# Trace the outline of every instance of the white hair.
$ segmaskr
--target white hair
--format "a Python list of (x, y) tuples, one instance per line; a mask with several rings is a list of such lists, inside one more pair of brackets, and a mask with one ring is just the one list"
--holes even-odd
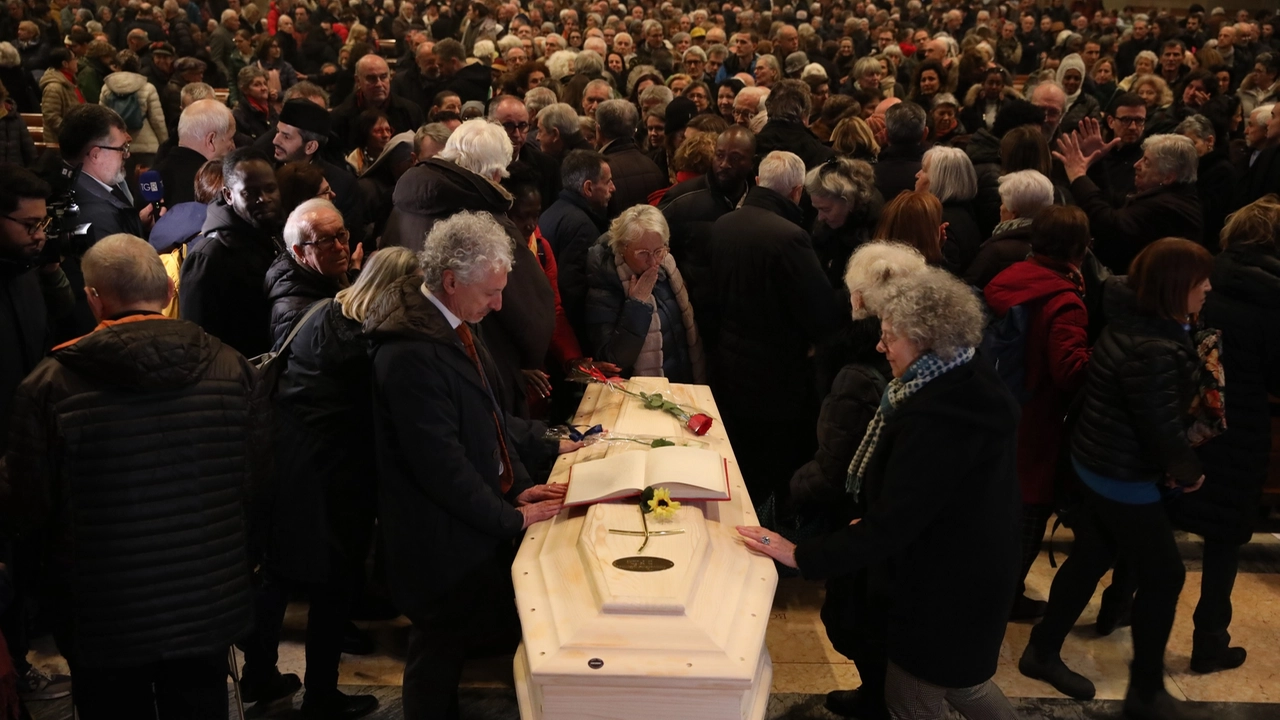
[(824, 80), (829, 80), (828, 75), (825, 68), (821, 64), (815, 63), (809, 63), (801, 70), (800, 79), (803, 81), (807, 81), (813, 78), (820, 78)]
[(233, 114), (225, 105), (214, 99), (203, 99), (194, 102), (182, 111), (178, 123), (178, 134), (179, 142), (197, 144), (210, 134), (215, 134), (220, 138), (226, 135), (231, 128)]
[(656, 99), (659, 105), (666, 105), (674, 100), (674, 94), (672, 90), (664, 85), (655, 83), (641, 92), (638, 99), (642, 106), (648, 101)]
[(1249, 115), (1248, 122), (1263, 128), (1268, 124), (1275, 107), (1275, 103), (1256, 107)]
[(514, 34), (509, 34), (500, 39), (497, 43), (497, 48), (504, 56), (508, 50), (515, 48), (519, 48), (523, 49), (523, 40)]
[(152, 247), (141, 238), (128, 234), (120, 233), (107, 236), (96, 243), (86, 251), (81, 261), (84, 284), (126, 306), (135, 303), (167, 302), (170, 286), (170, 282), (162, 262)]
[(461, 167), (491, 180), (508, 176), (507, 167), (511, 162), (513, 151), (512, 143), (502, 127), (482, 118), (474, 118), (463, 123), (451, 134), (445, 147), (437, 157), (443, 160), (451, 161)]
[(904, 243), (884, 241), (876, 241), (862, 244), (852, 255), (845, 270), (844, 281), (851, 294), (854, 319), (863, 319), (877, 314), (881, 294), (890, 282), (927, 268), (926, 259), (918, 250)]
[(626, 209), (611, 223), (608, 232), (603, 238), (617, 256), (621, 256), (627, 247), (649, 232), (658, 233), (665, 246), (669, 241), (669, 230), (667, 222), (661, 211), (652, 205), (640, 204)]
[(541, 127), (550, 127), (556, 130), (563, 136), (569, 136), (581, 132), (578, 114), (573, 107), (565, 103), (554, 103), (539, 111), (538, 118)]
[(460, 284), (469, 285), (479, 281), (483, 272), (510, 272), (514, 261), (511, 238), (503, 227), (489, 213), (462, 211), (444, 220), (436, 223), (428, 233), (419, 256), (423, 271), (424, 283), (433, 293), (443, 293), (443, 271), (452, 270)]
[(1173, 134), (1158, 134), (1150, 136), (1143, 141), (1142, 146), (1144, 153), (1149, 153), (1155, 170), (1162, 175), (1175, 175), (1174, 183), (1196, 183), (1199, 158), (1192, 141), (1183, 135)]
[(968, 286), (944, 269), (927, 267), (888, 284), (878, 307), (878, 317), (897, 335), (911, 340), (922, 351), (931, 351), (944, 361), (953, 360), (963, 349), (975, 347), (981, 341), (985, 315), (978, 297)]
[(1043, 208), (1053, 204), (1054, 198), (1054, 189), (1050, 180), (1037, 170), (1024, 170), (1006, 174), (999, 178), (999, 193), (1002, 205), (1017, 217), (1027, 219)]
[(235, 10), (229, 9), (225, 9), (221, 14), (220, 18), (220, 22), (224, 24), (230, 19), (234, 18), (238, 18), (238, 14)]
[(764, 157), (759, 164), (757, 183), (761, 186), (787, 196), (796, 188), (804, 184), (805, 168), (803, 161), (794, 153), (783, 151), (773, 151)]
[(493, 60), (496, 55), (496, 49), (493, 41), (486, 39), (476, 41), (473, 46), (472, 55), (487, 64)]
[(608, 46), (603, 37), (595, 36), (589, 36), (584, 40), (583, 49), (584, 52), (593, 52), (603, 57), (608, 53)]
[(283, 231), (283, 239), (290, 252), (294, 252), (303, 243), (314, 239), (314, 226), (322, 213), (330, 212), (341, 218), (341, 213), (329, 200), (321, 198), (313, 198), (303, 202), (291, 212), (286, 221)]
[(937, 197), (943, 203), (953, 200), (965, 202), (972, 200), (977, 194), (977, 177), (972, 162), (964, 151), (957, 148), (942, 146), (935, 146), (926, 152), (922, 159), (922, 165), (928, 165), (929, 192)]
[(548, 72), (552, 79), (559, 80), (572, 74), (574, 70), (575, 52), (568, 50), (559, 50), (551, 54), (546, 60), (546, 64)]
[(524, 100), (531, 117), (531, 121), (544, 109), (558, 102), (558, 98), (553, 90), (539, 86), (528, 90), (525, 95)]

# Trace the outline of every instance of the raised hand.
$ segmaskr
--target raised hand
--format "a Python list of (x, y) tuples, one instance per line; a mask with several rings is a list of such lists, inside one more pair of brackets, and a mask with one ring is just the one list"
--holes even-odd
[(1109, 142), (1103, 141), (1099, 120), (1087, 117), (1081, 120), (1074, 134), (1083, 155), (1087, 157), (1098, 152), (1100, 157), (1104, 156), (1120, 143), (1120, 139), (1116, 138)]
[(1085, 175), (1089, 166), (1101, 156), (1101, 151), (1096, 151), (1088, 155), (1084, 154), (1074, 133), (1062, 135), (1057, 142), (1058, 149), (1052, 152), (1053, 157), (1061, 162), (1069, 180), (1073, 181)]
[(650, 299), (658, 278), (658, 270), (659, 266), (655, 265), (644, 272), (632, 280), (628, 293), (631, 298), (642, 301), (646, 301)]

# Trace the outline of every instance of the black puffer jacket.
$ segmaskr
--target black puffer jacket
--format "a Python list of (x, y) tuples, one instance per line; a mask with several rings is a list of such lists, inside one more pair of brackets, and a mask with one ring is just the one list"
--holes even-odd
[[(1071, 443), (1072, 456), (1090, 471), (1108, 478), (1141, 483), (1163, 483), (1167, 475), (1181, 485), (1193, 485), (1202, 475), (1201, 463), (1184, 435), (1190, 424), (1189, 408), (1197, 389), (1199, 359), (1186, 330), (1175, 321), (1131, 312), (1108, 312), (1113, 318), (1094, 345), (1079, 418)], [(1132, 294), (1118, 290), (1112, 296), (1124, 303), (1132, 303)]]
[(12, 100), (6, 98), (4, 105), (5, 114), (0, 119), (0, 163), (29, 167), (33, 165), (37, 158), (36, 148), (25, 123)]
[(836, 509), (849, 506), (846, 485), (849, 466), (880, 403), (887, 381), (883, 374), (869, 365), (851, 364), (841, 369), (836, 376), (830, 393), (823, 399), (817, 425), (818, 449), (813, 458), (794, 473), (790, 481), (791, 503), (801, 514), (827, 517), (838, 522), (847, 522), (849, 518), (835, 518)]
[(794, 153), (804, 162), (806, 169), (811, 169), (834, 157), (835, 153), (831, 148), (824, 145), (806, 126), (799, 122), (771, 118), (757, 136), (757, 165), (771, 151), (784, 151)]
[(824, 271), (833, 288), (840, 289), (845, 288), (844, 275), (851, 255), (864, 243), (870, 241), (883, 211), (884, 201), (878, 189), (873, 187), (871, 200), (864, 206), (852, 208), (843, 225), (838, 228), (832, 228), (820, 221), (815, 222), (812, 232), (813, 246)]
[(599, 208), (594, 207), (578, 192), (567, 188), (561, 191), (559, 197), (539, 218), (539, 229), (550, 245), (555, 257), (558, 274), (557, 279), (561, 300), (567, 319), (579, 337), (584, 337), (583, 316), (587, 292), (586, 272), (588, 251), (609, 227)]
[(1175, 522), (1184, 529), (1223, 542), (1248, 543), (1258, 516), (1258, 510), (1271, 456), (1272, 420), (1267, 394), (1280, 395), (1280, 261), (1273, 249), (1233, 245), (1216, 257), (1211, 282), (1213, 287), (1202, 314), (1205, 324), (1223, 331), (1222, 360), (1227, 381), (1224, 390), (1228, 430), (1197, 449), (1205, 469), (1206, 482), (1200, 490), (1177, 499), (1171, 507)]
[(182, 264), (179, 307), (182, 318), (194, 322), (248, 358), (270, 351), (273, 343), (270, 330), (271, 306), (264, 287), (265, 278), (280, 249), (280, 241), (275, 235), (254, 228), (237, 215), (232, 208), (219, 201), (210, 205), (202, 231), (204, 235)]
[(1082, 176), (1071, 183), (1070, 190), (1077, 203), (1087, 213), (1094, 241), (1093, 249), (1100, 261), (1114, 272), (1125, 273), (1132, 260), (1147, 244), (1166, 237), (1180, 237), (1201, 243), (1203, 222), (1200, 200), (1194, 185), (1183, 183), (1157, 187), (1131, 196), (1123, 207), (1114, 207), (1089, 176)]
[(270, 321), (273, 349), (278, 349), (298, 316), (314, 303), (320, 300), (334, 297), (342, 286), (336, 279), (327, 277), (297, 262), (289, 251), (280, 253), (267, 271), (264, 283), (264, 290), (271, 305)]
[(1015, 263), (1026, 259), (1031, 250), (1031, 224), (1028, 218), (1018, 222), (1011, 222), (1010, 226), (1002, 228), (982, 244), (977, 255), (967, 269), (963, 278), (967, 284), (983, 289), (998, 274)]
[(5, 509), (25, 527), (48, 530), (45, 559), (51, 606), (62, 651), (87, 666), (119, 668), (220, 652), (249, 630), (252, 619), (246, 525), (246, 498), (260, 470), (250, 393), (255, 373), (241, 356), (191, 323), (148, 314), (117, 320), (53, 352), (19, 388), (15, 400), (14, 443), (6, 460), (14, 494)]
[(953, 200), (943, 203), (943, 222), (947, 223), (946, 240), (942, 249), (947, 269), (962, 277), (977, 254), (987, 236), (983, 235), (977, 224), (971, 203)]

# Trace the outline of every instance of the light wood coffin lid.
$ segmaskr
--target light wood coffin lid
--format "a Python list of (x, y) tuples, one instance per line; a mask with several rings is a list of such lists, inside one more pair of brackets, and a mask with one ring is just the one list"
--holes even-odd
[[(651, 573), (626, 572), (612, 567), (612, 560), (636, 554), (643, 538), (608, 533), (609, 529), (641, 530), (640, 512), (636, 498), (567, 510), (554, 519), (530, 527), (512, 566), (528, 673), (535, 685), (596, 685), (746, 691), (761, 678), (762, 665), (769, 664), (763, 641), (778, 577), (771, 559), (751, 554), (738, 540), (734, 525), (758, 523), (709, 388), (692, 385), (670, 385), (661, 377), (629, 380), (629, 389), (662, 392), (668, 399), (698, 407), (718, 420), (703, 441), (727, 458), (731, 501), (685, 503), (673, 522), (659, 523), (650, 518), (650, 530), (684, 528), (685, 534), (651, 538), (643, 556), (668, 558), (677, 564), (672, 569)], [(642, 407), (637, 399), (590, 384), (574, 422), (579, 425), (603, 424), (607, 430), (628, 434), (694, 438), (672, 415)], [(616, 445), (598, 444), (559, 458), (549, 482), (566, 482), (571, 464), (631, 450)], [(598, 670), (588, 667), (593, 658), (604, 662)]]

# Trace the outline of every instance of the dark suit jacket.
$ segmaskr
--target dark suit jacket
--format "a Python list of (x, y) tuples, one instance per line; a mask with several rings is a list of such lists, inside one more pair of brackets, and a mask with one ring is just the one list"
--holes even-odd
[(161, 174), (164, 185), (164, 198), (167, 206), (172, 207), (181, 203), (194, 202), (194, 177), (207, 160), (200, 152), (179, 146), (168, 153), (163, 160), (156, 165), (154, 169)]
[(881, 192), (886, 203), (890, 202), (901, 192), (915, 189), (916, 182), (915, 175), (920, 170), (924, 149), (918, 144), (903, 146), (890, 144), (881, 151), (877, 163), (873, 166), (876, 178), (876, 186)]
[(75, 188), (77, 202), (80, 208), (80, 213), (77, 223), (90, 223), (89, 240), (91, 244), (109, 235), (120, 233), (126, 233), (139, 237), (145, 237), (140, 219), (133, 205), (114, 195), (95, 179), (84, 173), (80, 173)]

